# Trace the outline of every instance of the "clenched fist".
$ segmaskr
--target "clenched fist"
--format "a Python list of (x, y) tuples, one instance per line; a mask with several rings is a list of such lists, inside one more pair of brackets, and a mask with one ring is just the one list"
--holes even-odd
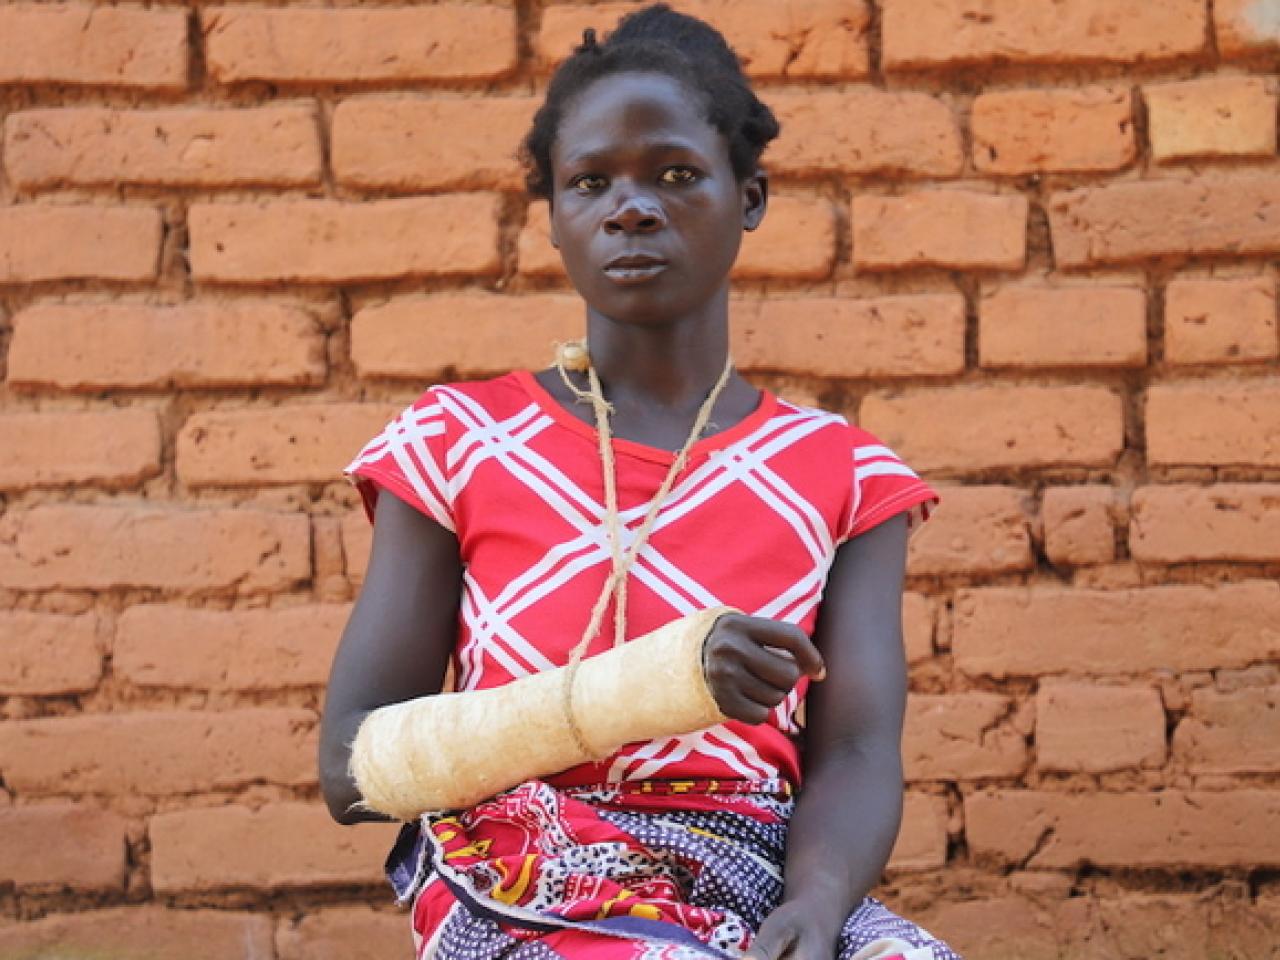
[(763, 722), (791, 691), (803, 675), (820, 681), (826, 674), (821, 654), (806, 634), (795, 625), (743, 614), (729, 613), (719, 618), (705, 641), (703, 649), (703, 670), (710, 689), (722, 712), (730, 718), (754, 724)]

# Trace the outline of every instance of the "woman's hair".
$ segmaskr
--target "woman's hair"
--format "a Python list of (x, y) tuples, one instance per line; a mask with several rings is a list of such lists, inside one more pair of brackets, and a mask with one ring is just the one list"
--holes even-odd
[(703, 97), (707, 121), (727, 139), (730, 165), (740, 181), (756, 172), (760, 154), (781, 129), (772, 111), (755, 96), (734, 53), (720, 33), (706, 22), (674, 11), (665, 3), (657, 3), (625, 16), (601, 44), (593, 29), (587, 29), (582, 43), (553, 75), (544, 101), (521, 148), (528, 192), (535, 197), (549, 199), (552, 191), (551, 151), (567, 106), (573, 98), (593, 82), (609, 75), (626, 72), (664, 73)]

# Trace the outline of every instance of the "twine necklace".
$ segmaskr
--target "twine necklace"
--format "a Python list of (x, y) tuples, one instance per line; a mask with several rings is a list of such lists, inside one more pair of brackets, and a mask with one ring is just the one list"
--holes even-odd
[[(610, 416), (616, 410), (605, 400), (599, 378), (583, 341), (560, 344), (556, 351), (555, 365), (563, 382), (575, 397), (592, 404), (603, 474), (606, 512), (605, 519), (612, 560), (611, 571), (594, 606), (582, 637), (571, 653), (562, 689), (565, 715), (575, 740), (587, 756), (595, 755), (578, 725), (572, 709), (573, 686), (578, 668), (593, 638), (601, 627), (609, 601), (616, 597), (613, 646), (621, 645), (625, 641), (628, 573), (652, 531), (660, 508), (686, 463), (689, 452), (706, 427), (715, 404), (728, 382), (733, 369), (731, 358), (727, 358), (722, 372), (700, 407), (690, 432), (654, 496), (629, 548), (623, 549), (617, 491), (616, 466), (613, 452)], [(580, 389), (567, 374), (569, 369), (587, 372), (589, 390)]]

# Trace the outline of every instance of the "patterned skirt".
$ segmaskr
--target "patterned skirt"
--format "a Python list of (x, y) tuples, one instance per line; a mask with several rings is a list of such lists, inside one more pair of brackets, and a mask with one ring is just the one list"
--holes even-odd
[[(411, 903), (416, 956), (433, 960), (702, 960), (741, 957), (758, 926), (781, 899), (786, 828), (794, 805), (790, 787), (783, 781), (652, 781), (558, 790), (541, 781), (529, 781), (457, 816), (429, 815), (404, 828), (387, 861), (387, 873), (400, 903)], [(838, 941), (838, 960), (960, 960), (944, 943), (867, 897), (848, 918)]]

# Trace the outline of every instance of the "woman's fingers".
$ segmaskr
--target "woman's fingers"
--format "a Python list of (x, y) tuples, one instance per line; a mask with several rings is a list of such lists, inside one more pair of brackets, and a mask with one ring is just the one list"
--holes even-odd
[(808, 636), (796, 625), (759, 617), (751, 617), (743, 615), (721, 617), (721, 622), (741, 632), (761, 647), (774, 648), (791, 655), (803, 673), (815, 679), (821, 679), (825, 674), (825, 665), (821, 654)]

